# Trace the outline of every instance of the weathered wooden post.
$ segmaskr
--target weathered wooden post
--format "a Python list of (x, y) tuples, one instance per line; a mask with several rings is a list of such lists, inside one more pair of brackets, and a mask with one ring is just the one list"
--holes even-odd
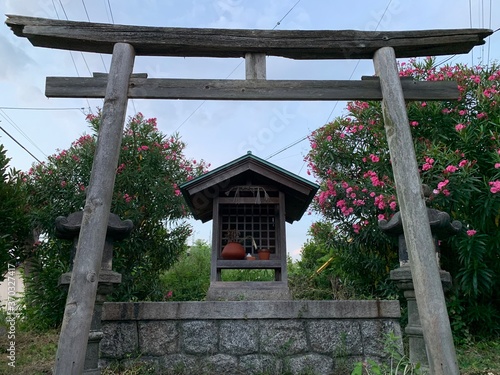
[(373, 58), (376, 73), (379, 77), (383, 97), (382, 104), (385, 127), (389, 148), (397, 193), (406, 243), (408, 250), (411, 270), (428, 359), (431, 375), (458, 375), (459, 371), (451, 329), (440, 278), (439, 269), (435, 253), (433, 240), (421, 185), (405, 103), (397, 66), (395, 53), (393, 47), (383, 47), (376, 51)]
[[(403, 292), (407, 301), (408, 317), (408, 323), (405, 330), (409, 340), (409, 356), (412, 363), (420, 363), (423, 368), (428, 368), (429, 364), (416, 300), (416, 296), (411, 273), (401, 216), (401, 212), (397, 212), (389, 221), (383, 220), (379, 221), (379, 228), (388, 235), (398, 238), (399, 254), (400, 266), (390, 272), (390, 279), (397, 283), (398, 288)], [(462, 226), (461, 222), (457, 221), (452, 221), (449, 215), (445, 212), (430, 208), (427, 208), (427, 212), (435, 246), (435, 252), (438, 262), (439, 267), (440, 257), (439, 240), (444, 239), (457, 234), (461, 230)], [(450, 290), (452, 282), (450, 273), (444, 270), (439, 269), (440, 278), (444, 292)], [(431, 193), (429, 187), (424, 187), (424, 193), (427, 199)]]
[(58, 346), (54, 373), (58, 375), (81, 374), (83, 370), (86, 349), (96, 296), (99, 274), (104, 247), (115, 177), (115, 172), (118, 161), (127, 104), (129, 79), (132, 72), (135, 55), (134, 47), (125, 43), (116, 43), (114, 47), (98, 138), (97, 148), (95, 154), (79, 238)]

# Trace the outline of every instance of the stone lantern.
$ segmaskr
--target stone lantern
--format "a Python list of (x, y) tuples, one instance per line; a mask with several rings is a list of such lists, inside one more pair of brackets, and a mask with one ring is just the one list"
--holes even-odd
[[(99, 345), (103, 335), (101, 327), (102, 308), (107, 296), (112, 292), (113, 286), (121, 282), (121, 274), (112, 270), (113, 246), (114, 242), (128, 237), (133, 228), (133, 224), (131, 220), (122, 220), (115, 214), (110, 214), (99, 276), (97, 292), (87, 346), (84, 367), (84, 375), (98, 375), (101, 373), (98, 366), (99, 356)], [(66, 217), (59, 216), (56, 220), (56, 236), (62, 239), (73, 240), (73, 245), (70, 257), (70, 272), (64, 273), (59, 280), (60, 287), (68, 288), (70, 284), (74, 258), (78, 247), (78, 239), (83, 216), (83, 211), (70, 214)]]
[[(405, 329), (409, 339), (409, 347), (410, 361), (413, 363), (419, 363), (424, 367), (428, 368), (428, 362), (425, 343), (423, 337), (423, 332), (420, 321), (410, 267), (408, 253), (404, 235), (402, 222), (400, 212), (396, 212), (394, 216), (388, 221), (384, 220), (379, 221), (379, 226), (382, 231), (388, 235), (398, 238), (399, 256), (400, 266), (390, 272), (390, 279), (396, 282), (399, 289), (403, 291), (404, 295), (407, 300), (408, 312), (408, 324)], [(445, 239), (460, 232), (462, 225), (460, 221), (451, 221), (449, 214), (435, 209), (427, 208), (427, 211), (432, 234), (435, 242), (436, 259), (444, 291), (448, 291), (452, 285), (452, 281), (450, 273), (440, 268), (440, 257), (439, 240)], [(423, 191), (427, 198), (430, 194), (429, 190), (425, 185)]]
[[(307, 209), (319, 186), (249, 153), (251, 152), (195, 179), (181, 185), (180, 189), (195, 219), (205, 222), (213, 219), (211, 269), (211, 283), (207, 296), (208, 300), (244, 300), (291, 299), (287, 283), (285, 222), (292, 223), (299, 220)], [(222, 272), (227, 269), (269, 269), (274, 270), (275, 280), (271, 282), (231, 282), (223, 281)], [(222, 250), (228, 241), (227, 232), (237, 232), (248, 257), (240, 259), (223, 259)], [(258, 260), (257, 249), (270, 249), (270, 258), (266, 260)]]

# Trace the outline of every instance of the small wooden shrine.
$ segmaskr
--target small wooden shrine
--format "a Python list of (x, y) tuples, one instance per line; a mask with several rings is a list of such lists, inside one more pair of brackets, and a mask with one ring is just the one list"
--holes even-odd
[[(195, 218), (204, 222), (213, 219), (211, 270), (211, 283), (207, 298), (211, 300), (252, 299), (290, 299), (287, 281), (286, 260), (286, 245), (285, 222), (292, 223), (300, 219), (308, 207), (318, 189), (317, 185), (249, 153), (195, 179), (181, 185), (180, 189)], [(226, 269), (274, 269), (275, 282), (224, 282), (221, 272)], [(244, 253), (237, 259), (224, 259), (223, 250), (230, 240), (230, 233), (238, 235), (237, 241), (243, 245)], [(261, 260), (258, 253), (265, 249), (270, 251), (269, 259)]]

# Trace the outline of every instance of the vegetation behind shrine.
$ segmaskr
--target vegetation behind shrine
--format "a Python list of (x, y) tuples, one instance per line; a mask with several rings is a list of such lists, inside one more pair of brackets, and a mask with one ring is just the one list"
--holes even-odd
[[(463, 223), (464, 229), (459, 235), (442, 241), (442, 267), (452, 274), (455, 286), (447, 300), (455, 336), (465, 341), (475, 336), (498, 337), (500, 330), (500, 263), (498, 250), (500, 246), (500, 150), (499, 133), (500, 119), (499, 92), (500, 72), (496, 66), (467, 68), (462, 66), (433, 68), (434, 60), (430, 59), (420, 63), (413, 62), (401, 67), (401, 75), (423, 80), (453, 79), (458, 81), (462, 99), (457, 102), (408, 102), (408, 111), (422, 180), (435, 191), (428, 205), (446, 212)], [(311, 299), (352, 298), (397, 298), (399, 292), (386, 276), (398, 263), (395, 241), (381, 233), (377, 225), (379, 218), (389, 219), (398, 209), (379, 102), (354, 102), (349, 104), (347, 115), (337, 119), (314, 132), (310, 137), (309, 169), (322, 185), (313, 207), (325, 218), (312, 227), (300, 261), (289, 265), (289, 281), (295, 297)], [(123, 282), (110, 297), (114, 300), (198, 300), (204, 298), (208, 284), (209, 250), (205, 244), (199, 242), (187, 253), (186, 241), (190, 229), (183, 220), (187, 214), (177, 184), (201, 174), (207, 168), (203, 163), (188, 159), (183, 153), (184, 145), (177, 135), (167, 136), (158, 132), (154, 118), (147, 120), (140, 114), (129, 120), (124, 133), (123, 148), (117, 172), (112, 211), (124, 219), (132, 219), (136, 228), (129, 239), (115, 245), (114, 269), (123, 274)], [(88, 116), (93, 132), (80, 138), (68, 149), (51, 156), (47, 163), (37, 165), (24, 175), (14, 173), (8, 178), (4, 167), (4, 183), (17, 191), (19, 202), (28, 202), (13, 216), (26, 219), (34, 235), (27, 242), (18, 235), (1, 238), (9, 241), (12, 257), (25, 262), (27, 282), (24, 313), (32, 328), (45, 329), (60, 324), (66, 294), (57, 287), (57, 278), (68, 270), (71, 241), (57, 239), (54, 234), (54, 219), (83, 209), (100, 117)], [(267, 272), (235, 271), (226, 274), (227, 280), (266, 279), (273, 276)], [(21, 223), (11, 234), (28, 232), (21, 219), (10, 223)], [(322, 273), (316, 272), (324, 263), (329, 263)]]

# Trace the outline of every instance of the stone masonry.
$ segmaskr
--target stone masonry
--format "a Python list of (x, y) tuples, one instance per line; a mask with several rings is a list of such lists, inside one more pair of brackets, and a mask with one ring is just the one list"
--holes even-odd
[(305, 374), (348, 374), (352, 368), (352, 363), (370, 358), (380, 362), (384, 360), (383, 346), (385, 335), (391, 332), (401, 338), (399, 322), (400, 310), (399, 301), (232, 301), (222, 302), (105, 303), (103, 315), (103, 327), (104, 337), (100, 345), (101, 367), (113, 361), (132, 362), (139, 360), (149, 363), (157, 374)]

